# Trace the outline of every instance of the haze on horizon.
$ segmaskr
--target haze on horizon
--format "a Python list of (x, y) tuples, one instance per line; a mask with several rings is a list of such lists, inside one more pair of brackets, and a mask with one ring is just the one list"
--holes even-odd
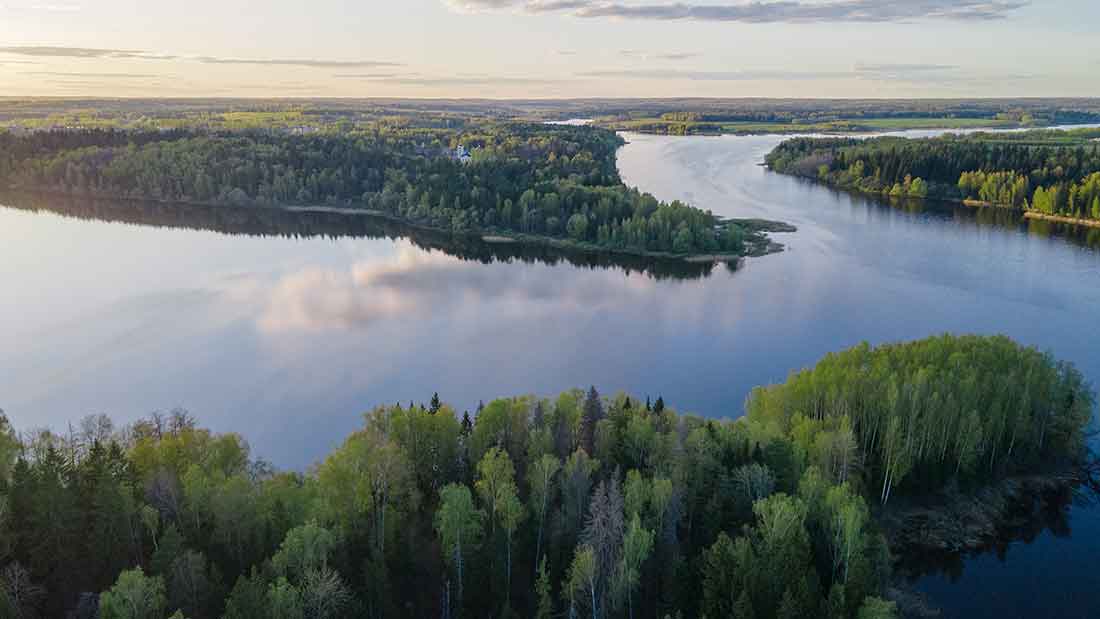
[(7, 96), (184, 97), (454, 97), (524, 98), (575, 97), (937, 97), (1100, 96), (1100, 41), (1092, 30), (1100, 18), (1100, 4), (1093, 0), (793, 0), (754, 2), (715, 0), (447, 0), (269, 2), (260, 10), (245, 0), (142, 3), (132, 0), (1, 0), (0, 9), (0, 93)]

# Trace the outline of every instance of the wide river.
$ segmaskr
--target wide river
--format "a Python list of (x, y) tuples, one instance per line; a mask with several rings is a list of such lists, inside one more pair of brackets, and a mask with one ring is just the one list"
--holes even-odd
[[(1059, 231), (1046, 224), (1025, 224), (1006, 212), (946, 207), (895, 207), (768, 172), (758, 164), (781, 137), (668, 137), (631, 135), (618, 160), (624, 180), (665, 200), (681, 199), (726, 216), (766, 218), (794, 223), (798, 233), (774, 235), (788, 251), (750, 261), (735, 273), (722, 267), (698, 278), (660, 278), (620, 268), (514, 260), (466, 260), (404, 240), (321, 234), (301, 224), (280, 234), (236, 234), (182, 227), (115, 223), (0, 207), (0, 405), (18, 428), (49, 426), (59, 429), (87, 414), (103, 412), (124, 423), (155, 410), (187, 407), (206, 427), (246, 435), (258, 455), (285, 467), (307, 467), (359, 425), (361, 412), (381, 403), (428, 400), (437, 390), (443, 399), (470, 410), (482, 399), (532, 392), (543, 395), (593, 384), (606, 394), (620, 390), (663, 398), (679, 409), (715, 417), (737, 417), (751, 387), (783, 380), (787, 373), (863, 340), (880, 343), (950, 332), (1003, 333), (1074, 362), (1092, 381), (1100, 381), (1100, 231)], [(1100, 617), (1100, 510), (1078, 505), (1057, 516), (1056, 525), (992, 554), (974, 556), (916, 583), (950, 617)]]

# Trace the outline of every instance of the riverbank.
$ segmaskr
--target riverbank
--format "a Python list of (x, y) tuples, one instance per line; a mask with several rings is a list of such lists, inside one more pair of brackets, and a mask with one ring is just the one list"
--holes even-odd
[(475, 231), (457, 231), (428, 225), (375, 209), (321, 205), (233, 205), (215, 202), (166, 200), (120, 196), (93, 195), (47, 189), (28, 189), (10, 188), (11, 193), (128, 203), (191, 207), (248, 211), (263, 210), (309, 215), (336, 215), (352, 217), (365, 217), (400, 225), (406, 228), (437, 234), (456, 234), (475, 237), (488, 244), (504, 245), (509, 244), (534, 248), (539, 247), (596, 255), (649, 259), (664, 262), (694, 264), (720, 263), (737, 264), (744, 258), (764, 256), (784, 251), (785, 246), (769, 238), (767, 233), (789, 233), (798, 231), (795, 226), (782, 222), (759, 219), (723, 219), (720, 223), (740, 226), (745, 232), (745, 250), (740, 254), (684, 254), (617, 247), (609, 247), (557, 237), (491, 229), (482, 234)]
[[(709, 263), (723, 263), (736, 264), (745, 258), (760, 257), (784, 251), (785, 246), (767, 237), (764, 232), (795, 232), (798, 228), (782, 222), (762, 222), (768, 226), (750, 230), (746, 227), (745, 251), (740, 254), (678, 254), (669, 252), (607, 247), (599, 245), (554, 237), (522, 233), (498, 232), (482, 235), (480, 240), (492, 244), (511, 244), (548, 246), (556, 249), (629, 256), (661, 260), (680, 261), (696, 264)], [(729, 222), (740, 226), (737, 219)], [(760, 220), (750, 220), (756, 223)]]
[(1035, 211), (1024, 211), (1024, 217), (1030, 219), (1048, 221), (1073, 225), (1085, 226), (1095, 228), (1100, 228), (1100, 220), (1067, 217), (1063, 216), (1046, 214)]
[(784, 171), (778, 171), (764, 164), (768, 170), (780, 174), (802, 178), (823, 186), (842, 191), (850, 192), (857, 195), (905, 201), (922, 202), (929, 200), (958, 204), (977, 209), (996, 209), (1018, 213), (1024, 218), (1100, 229), (1100, 220), (1053, 215), (988, 201), (931, 195), (923, 197), (913, 196), (892, 196), (878, 192), (872, 192), (864, 191), (856, 187), (843, 186), (828, 182), (809, 174), (800, 174), (796, 170)]

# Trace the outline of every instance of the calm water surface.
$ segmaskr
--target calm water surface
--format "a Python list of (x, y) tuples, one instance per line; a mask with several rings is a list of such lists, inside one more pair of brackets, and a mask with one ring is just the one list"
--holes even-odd
[[(1005, 212), (882, 204), (767, 172), (757, 164), (781, 138), (773, 136), (679, 138), (631, 135), (619, 158), (624, 180), (666, 200), (682, 199), (725, 216), (770, 218), (794, 223), (800, 232), (774, 236), (789, 247), (784, 253), (750, 261), (735, 273), (724, 268), (690, 279), (658, 278), (637, 271), (535, 262), (466, 260), (401, 239), (314, 236), (290, 229), (291, 236), (255, 236), (78, 219), (47, 213), (0, 207), (0, 283), (0, 405), (18, 427), (55, 426), (101, 411), (125, 422), (159, 409), (185, 406), (210, 428), (244, 433), (258, 455), (287, 467), (304, 467), (318, 459), (360, 423), (359, 413), (379, 403), (428, 399), (434, 391), (461, 407), (473, 408), (480, 399), (531, 392), (546, 394), (593, 383), (603, 391), (661, 395), (681, 409), (715, 417), (737, 417), (751, 386), (783, 380), (788, 372), (862, 340), (878, 343), (951, 332), (1004, 333), (1074, 362), (1094, 381), (1100, 380), (1096, 311), (1100, 301), (1100, 232), (1061, 231), (1046, 224), (1025, 224)], [(1002, 557), (984, 554), (917, 583), (953, 616), (1090, 617), (1100, 616), (1100, 575), (1094, 567), (1100, 540), (1100, 516), (1094, 508), (1074, 508), (1056, 530), (1010, 546)]]

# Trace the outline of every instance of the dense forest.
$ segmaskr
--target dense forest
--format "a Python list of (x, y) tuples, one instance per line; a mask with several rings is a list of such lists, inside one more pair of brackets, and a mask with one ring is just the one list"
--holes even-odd
[(122, 428), (102, 416), (88, 417), (62, 435), (42, 429), (18, 434), (0, 414), (0, 617), (204, 618), (469, 617), (723, 617), (773, 619), (804, 617), (875, 619), (896, 617), (895, 603), (886, 599), (892, 557), (873, 515), (895, 495), (930, 493), (945, 485), (975, 486), (1000, 477), (1071, 461), (1080, 453), (1094, 398), (1074, 368), (1002, 337), (943, 336), (909, 344), (854, 348), (751, 395), (744, 418), (725, 422), (678, 414), (663, 402), (574, 390), (548, 400), (529, 396), (496, 400), (461, 416), (434, 394), (428, 403), (384, 405), (365, 415), (363, 427), (308, 472), (281, 472), (253, 457), (243, 437), (203, 431), (185, 411), (156, 415)]
[(1100, 219), (1100, 130), (1085, 129), (1072, 131), (1038, 131), (1013, 134), (981, 134), (923, 139), (887, 137), (868, 140), (799, 138), (782, 143), (767, 156), (767, 163), (775, 171), (813, 177), (835, 186), (894, 197), (960, 199), (1081, 219)]
[(136, 131), (97, 129), (0, 133), (0, 186), (91, 196), (203, 203), (237, 207), (322, 205), (375, 211), (410, 223), (454, 232), (495, 233), (561, 239), (580, 245), (638, 253), (742, 255), (748, 239), (759, 242), (763, 237), (737, 224), (679, 202), (665, 203), (622, 184), (617, 172), (614, 154), (623, 141), (612, 132), (593, 128), (546, 125), (456, 121), (457, 128), (441, 128), (426, 120), (422, 126), (378, 123), (364, 130), (297, 134), (272, 131), (201, 132), (188, 130)]

